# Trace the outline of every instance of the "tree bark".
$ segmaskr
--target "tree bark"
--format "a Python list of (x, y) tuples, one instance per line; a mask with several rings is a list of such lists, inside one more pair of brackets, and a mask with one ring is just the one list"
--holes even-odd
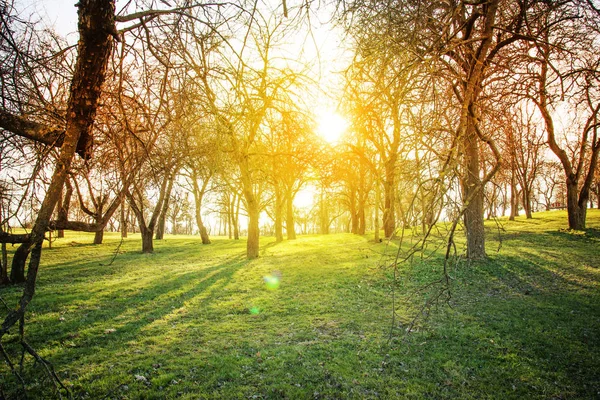
[(253, 259), (258, 258), (259, 254), (259, 212), (260, 214), (258, 205), (255, 200), (253, 201), (248, 201), (247, 204), (249, 221), (248, 224), (247, 254), (247, 259)]
[(294, 240), (297, 238), (295, 229), (295, 225), (293, 209), (293, 196), (289, 191), (286, 195), (286, 224), (287, 240)]
[(8, 276), (8, 259), (7, 252), (6, 243), (2, 243), (1, 246), (2, 258), (0, 262), (1, 262), (0, 269), (0, 284), (5, 284), (10, 283), (10, 280)]
[[(168, 210), (170, 202), (170, 198), (175, 178), (175, 173), (173, 173), (169, 175), (169, 177), (164, 179), (169, 179), (163, 201), (162, 206), (160, 209), (160, 213), (156, 233), (156, 240), (161, 240), (164, 238), (165, 228), (165, 224)], [(172, 228), (175, 229), (175, 226)]]
[(235, 205), (235, 209), (233, 225), (234, 233), (234, 240), (239, 240), (239, 213), (241, 197), (239, 196), (234, 196), (235, 202), (234, 200)]
[(381, 242), (380, 235), (380, 222), (379, 209), (381, 201), (381, 191), (380, 184), (376, 179), (375, 184), (375, 201), (374, 208), (375, 206), (374, 215), (374, 242)]
[(515, 217), (519, 215), (519, 199), (515, 174), (514, 169), (511, 173), (510, 194), (510, 206), (511, 210), (509, 220), (514, 221)]
[(396, 226), (395, 221), (395, 177), (396, 157), (391, 157), (385, 164), (384, 196), (384, 201), (383, 224), (384, 234), (386, 238), (391, 238), (394, 234)]
[(127, 214), (126, 216), (125, 209), (125, 202), (123, 201), (121, 205), (120, 216), (120, 225), (121, 237), (123, 238), (127, 238), (128, 230), (128, 225), (129, 209)]
[(480, 171), (479, 149), (478, 138), (470, 117), (464, 140), (466, 174), (463, 185), (464, 199), (468, 202), (465, 206), (464, 220), (467, 239), (467, 257), (470, 259), (481, 259), (486, 257), (485, 249), (484, 226), (484, 192), (481, 186)]
[(142, 253), (152, 253), (154, 252), (153, 241), (153, 231), (147, 228), (140, 225), (140, 229), (142, 238)]
[(275, 190), (274, 220), (275, 238), (276, 242), (283, 242), (283, 200), (280, 188), (277, 187)]

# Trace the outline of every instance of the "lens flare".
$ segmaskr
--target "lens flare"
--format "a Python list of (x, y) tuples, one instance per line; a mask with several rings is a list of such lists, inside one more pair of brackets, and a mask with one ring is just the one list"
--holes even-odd
[(281, 272), (277, 271), (274, 271), (274, 272), (270, 274), (263, 277), (266, 287), (270, 290), (274, 290), (278, 288), (280, 284), (281, 276)]
[(250, 308), (249, 311), (251, 315), (256, 315), (260, 314), (260, 309), (258, 307), (254, 306)]

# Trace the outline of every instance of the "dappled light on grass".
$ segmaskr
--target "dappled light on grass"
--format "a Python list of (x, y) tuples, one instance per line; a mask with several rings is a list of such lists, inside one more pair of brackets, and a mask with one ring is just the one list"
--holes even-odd
[[(149, 258), (139, 253), (138, 238), (126, 239), (113, 266), (99, 265), (111, 258), (120, 238), (109, 233), (103, 246), (85, 245), (80, 253), (58, 241), (42, 269), (39, 295), (33, 303), (28, 333), (44, 354), (51, 357), (61, 377), (71, 386), (76, 397), (142, 398), (237, 399), (257, 397), (280, 398), (336, 398), (593, 398), (597, 392), (592, 383), (599, 381), (600, 341), (595, 333), (600, 329), (600, 278), (593, 266), (598, 266), (597, 237), (558, 232), (559, 221), (550, 213), (533, 216), (537, 224), (502, 221), (504, 241), (501, 251), (493, 254), (489, 262), (460, 266), (453, 272), (451, 308), (442, 305), (407, 338), (399, 325), (389, 342), (392, 276), (389, 270), (378, 268), (382, 255), (395, 253), (383, 243), (369, 243), (368, 238), (347, 234), (301, 236), (296, 240), (271, 245), (272, 238), (264, 240), (261, 257), (248, 263), (243, 256), (244, 243), (216, 237), (212, 246), (199, 246), (199, 239), (171, 236), (157, 245), (155, 254)], [(440, 259), (435, 256), (400, 267), (396, 289), (398, 321), (405, 325), (423, 303), (426, 294), (415, 290), (439, 277)], [(11, 305), (20, 293), (10, 288), (3, 295)], [(600, 212), (590, 211), (590, 221), (600, 227)], [(11, 379), (5, 365), (1, 365), (2, 379)]]

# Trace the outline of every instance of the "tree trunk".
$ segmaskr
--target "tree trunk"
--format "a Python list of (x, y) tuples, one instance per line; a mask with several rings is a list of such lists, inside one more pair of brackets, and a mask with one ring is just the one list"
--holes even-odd
[(274, 222), (275, 238), (276, 242), (283, 242), (283, 199), (279, 188), (276, 188), (275, 199), (274, 213), (275, 215)]
[(523, 204), (527, 220), (528, 219), (532, 219), (532, 217), (531, 195), (530, 191), (527, 187), (526, 185), (522, 188)]
[(125, 213), (125, 201), (123, 201), (121, 205), (120, 227), (120, 229), (122, 238), (127, 238), (128, 230), (128, 225), (129, 209), (127, 215)]
[(31, 249), (31, 243), (22, 243), (17, 249), (13, 255), (11, 267), (10, 280), (13, 284), (25, 282), (25, 265)]
[(198, 227), (202, 242), (202, 244), (210, 244), (211, 242), (206, 228), (203, 223), (202, 218), (201, 212), (202, 196), (198, 196), (194, 192), (195, 198), (195, 214), (196, 222)]
[[(164, 238), (165, 228), (166, 219), (170, 201), (171, 194), (175, 178), (175, 174), (174, 172), (167, 177), (164, 178), (169, 180), (166, 189), (162, 206), (160, 212), (156, 234), (156, 240), (161, 240)], [(175, 231), (175, 226), (173, 228)]]
[(329, 211), (325, 200), (325, 196), (324, 191), (321, 191), (320, 196), (319, 218), (320, 228), (320, 234), (329, 234), (330, 223), (329, 218)]
[(357, 233), (360, 235), (364, 235), (366, 231), (365, 209), (365, 202), (361, 195), (360, 197), (359, 195), (358, 210), (357, 208), (358, 225), (358, 229)]
[(94, 241), (93, 243), (96, 245), (102, 244), (103, 241), (104, 229), (95, 232)]
[(380, 183), (376, 181), (375, 184), (375, 203), (374, 208), (375, 206), (374, 227), (374, 242), (381, 242), (380, 235), (380, 230), (379, 209), (381, 201), (381, 194)]
[(292, 194), (288, 192), (286, 196), (286, 222), (287, 240), (295, 240), (296, 236), (294, 216), (293, 209), (293, 198)]
[(519, 215), (519, 208), (518, 210), (519, 203), (519, 199), (515, 174), (513, 170), (511, 173), (510, 196), (512, 197), (510, 198), (511, 204), (510, 206), (511, 210), (509, 220), (514, 221), (515, 217)]
[(569, 228), (575, 230), (584, 230), (586, 226), (587, 201), (578, 201), (578, 197), (579, 191), (576, 183), (571, 182), (573, 181), (567, 181), (567, 208), (568, 216)]
[(234, 196), (235, 210), (233, 223), (234, 235), (234, 240), (239, 240), (239, 213), (241, 197), (239, 196)]
[(395, 224), (395, 157), (390, 157), (392, 158), (385, 163), (384, 197), (384, 203), (383, 222), (384, 234), (386, 238), (391, 238), (394, 234), (396, 225)]
[(467, 239), (467, 257), (470, 259), (481, 259), (486, 257), (485, 248), (484, 212), (483, 208), (484, 202), (484, 192), (479, 174), (480, 170), (479, 151), (478, 139), (472, 122), (469, 117), (469, 122), (467, 126), (466, 134), (464, 139), (466, 175), (463, 183), (464, 198), (467, 203), (465, 207), (464, 220)]
[(251, 201), (247, 201), (248, 215), (249, 219), (248, 226), (247, 253), (247, 259), (253, 259), (258, 258), (259, 254), (259, 234), (260, 236), (259, 227), (259, 212), (258, 203), (257, 205), (253, 198)]
[(10, 282), (8, 275), (8, 263), (7, 250), (6, 243), (2, 243), (1, 246), (2, 256), (0, 270), (0, 284), (6, 284)]
[(358, 234), (358, 227), (359, 223), (358, 219), (358, 215), (356, 207), (356, 191), (352, 188), (351, 187), (349, 200), (350, 216), (350, 232), (354, 234)]
[[(58, 215), (57, 219), (60, 221), (64, 221), (68, 220), (68, 213), (72, 195), (73, 191), (73, 188), (68, 179), (65, 182), (66, 190), (64, 196), (59, 199), (58, 210)], [(64, 230), (59, 228), (57, 238), (64, 238)]]
[(142, 239), (142, 252), (145, 253), (153, 253), (154, 250), (153, 245), (153, 231), (144, 227), (140, 226), (141, 233)]

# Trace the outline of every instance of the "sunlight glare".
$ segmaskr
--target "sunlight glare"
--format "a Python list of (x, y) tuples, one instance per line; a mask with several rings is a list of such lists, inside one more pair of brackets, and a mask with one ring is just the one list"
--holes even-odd
[(348, 127), (348, 122), (340, 115), (338, 113), (326, 110), (318, 115), (318, 123), (317, 134), (321, 137), (328, 143), (333, 144), (339, 141), (341, 137)]
[(315, 193), (311, 188), (304, 188), (299, 191), (296, 195), (293, 201), (293, 205), (298, 208), (305, 209), (309, 209), (313, 206)]

